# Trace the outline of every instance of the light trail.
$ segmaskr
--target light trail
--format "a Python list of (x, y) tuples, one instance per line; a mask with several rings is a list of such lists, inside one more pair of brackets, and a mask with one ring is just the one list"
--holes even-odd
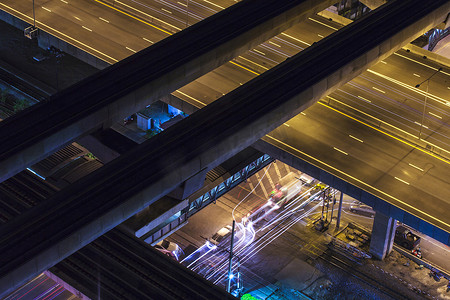
[(430, 93), (428, 93), (410, 85), (390, 77), (377, 72), (370, 69), (368, 69), (367, 72), (371, 73), (403, 87), (414, 92), (419, 94), (423, 96), (426, 96), (432, 100), (448, 106), (450, 106), (450, 101), (437, 96)]
[[(315, 199), (323, 191), (319, 191), (311, 196), (309, 196), (306, 201), (301, 202), (296, 208), (289, 209), (289, 206), (293, 206), (298, 203), (301, 199), (305, 198), (314, 187), (312, 187), (290, 202), (290, 205), (285, 207), (282, 213), (279, 214), (273, 218), (266, 224), (257, 230), (256, 232), (261, 232), (267, 229), (268, 227), (273, 226), (277, 223), (286, 220), (290, 217), (295, 213), (301, 211), (307, 205)], [(247, 251), (245, 255), (249, 256), (251, 252), (254, 256), (258, 252), (274, 239), (264, 244), (261, 244), (261, 237), (256, 243), (256, 248), (242, 247), (235, 250), (235, 256), (241, 256), (244, 251)], [(210, 279), (219, 273), (225, 270), (227, 263), (225, 258), (221, 265), (206, 277), (206, 279)], [(274, 230), (278, 230), (276, 238), (282, 233), (276, 225), (266, 233), (264, 234), (266, 235)], [(293, 222), (293, 224), (299, 220), (299, 219)], [(289, 228), (285, 228), (284, 232)], [(219, 281), (220, 277), (216, 280)], [(265, 214), (269, 216), (269, 213)], [(253, 224), (249, 225), (253, 227)], [(257, 221), (254, 222), (257, 223)]]
[(266, 175), (271, 166), (272, 166), (273, 162), (266, 168), (266, 170), (263, 175), (260, 179), (257, 184), (242, 200), (233, 208), (232, 213), (232, 217), (236, 222), (236, 219), (234, 213), (237, 207), (245, 200), (246, 200), (249, 195), (251, 195), (260, 184), (263, 179)]

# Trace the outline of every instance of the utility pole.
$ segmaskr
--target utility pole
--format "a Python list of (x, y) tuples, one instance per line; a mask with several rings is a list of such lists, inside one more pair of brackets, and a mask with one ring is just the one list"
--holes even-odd
[(424, 126), (425, 113), (426, 111), (427, 97), (429, 89), (429, 83), (432, 77), (441, 71), (442, 71), (442, 66), (429, 77), (414, 87), (418, 88), (425, 82), (427, 82), (427, 85), (425, 97), (423, 110), (422, 119), (420, 126), (419, 134), (418, 137), (420, 141), (421, 138), (422, 130)]
[(228, 279), (227, 292), (230, 293), (231, 289), (231, 281), (233, 276), (232, 275), (232, 267), (233, 253), (233, 249), (235, 230), (235, 220), (233, 220), (232, 227), (231, 243), (230, 248), (229, 262), (228, 271)]

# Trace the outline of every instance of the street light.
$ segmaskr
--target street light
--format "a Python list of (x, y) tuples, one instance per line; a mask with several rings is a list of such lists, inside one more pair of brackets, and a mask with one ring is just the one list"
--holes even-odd
[(34, 0), (33, 1), (33, 27), (36, 27), (35, 12), (35, 5)]
[(422, 119), (420, 126), (419, 134), (418, 137), (420, 141), (421, 137), (423, 126), (426, 109), (427, 99), (427, 97), (429, 89), (429, 83), (431, 78), (435, 75), (441, 71), (442, 71), (442, 67), (441, 66), (438, 70), (433, 73), (433, 74), (423, 81), (415, 86), (417, 88), (418, 88), (425, 82), (427, 82), (426, 94), (425, 95), (424, 106), (423, 110)]
[(30, 39), (34, 39), (32, 38), (37, 37), (38, 31), (36, 27), (35, 10), (34, 0), (32, 1), (33, 9), (33, 25), (24, 29), (24, 33), (25, 37), (29, 38)]
[(186, 11), (186, 29), (188, 26), (189, 11), (189, 0), (187, 0)]
[(228, 273), (228, 277), (227, 292), (230, 293), (231, 287), (231, 281), (234, 276), (232, 274), (232, 268), (233, 254), (233, 250), (235, 227), (235, 220), (233, 220), (232, 227), (231, 241), (230, 248), (229, 260)]

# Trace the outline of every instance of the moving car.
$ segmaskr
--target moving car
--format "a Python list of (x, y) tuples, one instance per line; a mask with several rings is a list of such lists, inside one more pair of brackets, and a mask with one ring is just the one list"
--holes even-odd
[(272, 203), (278, 205), (279, 207), (283, 207), (287, 202), (287, 189), (282, 187), (281, 184), (277, 183), (275, 186), (274, 190), (271, 192), (271, 196), (270, 201), (272, 201)]
[(209, 242), (217, 246), (218, 245), (229, 236), (231, 235), (232, 227), (231, 225), (226, 225), (226, 226), (222, 228), (209, 239)]
[(270, 209), (270, 205), (269, 204), (265, 204), (255, 208), (248, 213), (247, 214), (247, 215), (242, 218), (242, 224), (247, 225), (250, 221), (252, 224), (256, 224), (259, 221), (265, 216), (267, 211)]
[(412, 250), (418, 246), (420, 242), (421, 238), (410, 231), (410, 230), (403, 226), (398, 226), (396, 229), (394, 241), (397, 244), (409, 250)]
[(374, 217), (376, 212), (370, 206), (360, 203), (361, 204), (356, 204), (350, 205), (350, 209), (349, 207), (350, 212), (355, 213), (366, 216), (370, 217)]

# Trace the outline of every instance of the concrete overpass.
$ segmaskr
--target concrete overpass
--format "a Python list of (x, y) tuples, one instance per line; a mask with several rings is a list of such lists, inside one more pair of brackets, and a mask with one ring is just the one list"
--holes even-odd
[[(245, 0), (199, 23), (161, 41), (151, 47), (137, 53), (51, 97), (49, 101), (34, 106), (0, 124), (0, 135), (3, 139), (0, 145), (0, 179), (4, 180), (61, 148), (74, 140), (99, 128), (107, 128), (114, 122), (140, 110), (155, 101), (268, 39), (311, 15), (320, 11), (332, 4), (331, 0), (314, 1), (310, 0), (295, 1), (253, 0)], [(91, 105), (94, 98), (97, 105)]]
[[(445, 1), (424, 4), (417, 0), (404, 3), (393, 1), (367, 18), (355, 23), (322, 41), (235, 91), (225, 96), (159, 135), (71, 186), (36, 208), (10, 222), (0, 229), (2, 238), (0, 251), (2, 264), (0, 285), (3, 290), (12, 289), (39, 272), (48, 268), (112, 228), (156, 199), (169, 193), (178, 185), (189, 190), (190, 185), (204, 176), (204, 172), (255, 142), (264, 135), (288, 120), (338, 86), (349, 80), (377, 61), (384, 58), (423, 31), (442, 21), (442, 11), (447, 11), (449, 4)], [(349, 57), (348, 52), (354, 53), (354, 57)], [(332, 54), (335, 60), (327, 60)]]

